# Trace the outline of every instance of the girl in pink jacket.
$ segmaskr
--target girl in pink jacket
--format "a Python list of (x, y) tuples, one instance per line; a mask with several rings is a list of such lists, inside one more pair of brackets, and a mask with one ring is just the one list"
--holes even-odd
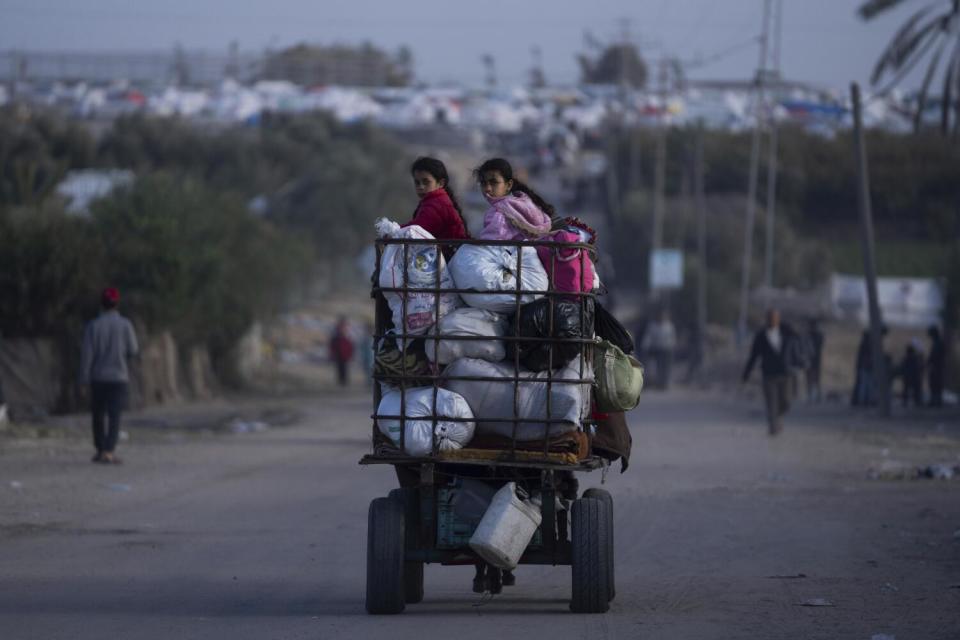
[[(498, 240), (547, 240), (570, 243), (581, 242), (581, 238), (576, 232), (564, 229), (552, 231), (552, 217), (555, 212), (554, 208), (528, 186), (514, 177), (511, 165), (501, 157), (485, 161), (475, 172), (483, 193), (490, 205), (484, 217), (484, 226), (478, 238)], [(559, 249), (548, 246), (538, 246), (536, 250), (555, 290), (560, 291), (579, 292), (592, 290), (594, 282), (593, 264), (589, 256), (574, 248)]]
[(483, 228), (478, 237), (482, 239), (507, 240), (525, 240), (538, 239), (550, 233), (551, 229), (551, 218), (554, 213), (554, 208), (525, 184), (514, 177), (513, 170), (509, 162), (501, 158), (494, 158), (484, 162), (474, 172), (482, 191), (490, 206), (484, 217)]

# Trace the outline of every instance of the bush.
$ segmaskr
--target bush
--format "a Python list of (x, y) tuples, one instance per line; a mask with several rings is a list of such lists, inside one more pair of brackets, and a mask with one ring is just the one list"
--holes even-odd
[(96, 308), (97, 290), (102, 278), (102, 259), (93, 238), (91, 226), (87, 221), (67, 215), (55, 202), (40, 206), (22, 207), (0, 211), (0, 300), (0, 334), (9, 337), (42, 337), (56, 335), (71, 329)]
[(132, 186), (94, 204), (92, 218), (97, 244), (104, 258), (104, 273), (107, 280), (129, 293), (126, 306), (153, 328), (169, 328), (182, 345), (207, 345), (215, 358), (224, 354), (247, 329), (253, 320), (273, 313), (282, 305), (284, 293), (308, 267), (311, 254), (305, 242), (251, 215), (240, 198), (212, 191), (196, 180), (159, 174), (141, 178)]

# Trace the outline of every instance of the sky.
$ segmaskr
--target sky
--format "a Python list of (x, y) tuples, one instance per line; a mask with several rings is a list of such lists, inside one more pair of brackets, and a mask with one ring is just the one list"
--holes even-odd
[[(479, 1), (391, 0), (151, 0), (0, 0), (0, 50), (95, 51), (171, 50), (178, 42), (183, 48), (225, 52), (231, 41), (237, 41), (242, 51), (259, 51), (305, 42), (325, 44), (357, 44), (367, 41), (393, 52), (403, 44), (413, 49), (417, 78), (430, 84), (457, 83), (478, 87), (484, 78), (481, 56), (492, 53), (501, 85), (524, 84), (532, 64), (532, 49), (539, 46), (548, 82), (573, 83), (579, 76), (576, 54), (585, 51), (584, 31), (604, 42), (614, 41), (626, 30), (648, 61), (669, 55), (683, 60), (712, 59), (712, 63), (688, 68), (690, 78), (742, 80), (751, 76), (758, 63), (757, 36), (761, 30), (763, 0), (489, 0)], [(866, 24), (855, 15), (861, 0), (783, 0), (781, 66), (785, 78), (843, 90), (854, 80), (865, 84), (875, 59), (904, 18), (925, 2), (916, 0)]]

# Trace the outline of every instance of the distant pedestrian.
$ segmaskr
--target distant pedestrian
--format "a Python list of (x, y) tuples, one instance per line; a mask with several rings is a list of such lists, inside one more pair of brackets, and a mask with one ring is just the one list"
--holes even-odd
[(904, 408), (912, 402), (917, 407), (923, 406), (923, 370), (924, 366), (923, 357), (918, 339), (914, 338), (906, 348), (904, 357), (892, 375), (902, 378), (901, 398)]
[(762, 386), (770, 436), (779, 434), (783, 430), (782, 417), (790, 408), (791, 394), (790, 376), (795, 364), (790, 361), (790, 354), (796, 352), (793, 343), (798, 339), (796, 333), (787, 325), (781, 324), (779, 310), (771, 309), (767, 311), (765, 327), (757, 331), (754, 337), (750, 353), (742, 377), (742, 382), (746, 383), (757, 359), (761, 359)]
[(645, 353), (649, 355), (654, 364), (655, 378), (655, 386), (664, 390), (668, 389), (671, 376), (672, 362), (677, 343), (676, 331), (667, 310), (661, 310), (658, 319), (648, 325), (645, 332), (642, 345)]
[(945, 345), (938, 326), (931, 325), (927, 332), (930, 339), (930, 350), (927, 361), (927, 376), (930, 395), (929, 406), (934, 407), (943, 407), (943, 399), (944, 373), (946, 356)]
[[(879, 389), (875, 389), (873, 355), (870, 330), (864, 330), (858, 348), (855, 367), (855, 380), (851, 398), (851, 406), (875, 406), (878, 400)], [(881, 353), (882, 351), (882, 341), (889, 331), (885, 325), (881, 327)]]
[(82, 347), (80, 380), (83, 385), (89, 384), (91, 405), (93, 439), (96, 452), (92, 462), (120, 464), (121, 460), (114, 454), (120, 430), (121, 413), (127, 402), (129, 379), (128, 361), (138, 354), (139, 349), (137, 339), (131, 322), (117, 311), (120, 295), (116, 288), (110, 287), (101, 292), (101, 314), (86, 325)]
[(374, 337), (375, 329), (372, 323), (366, 322), (365, 326), (359, 347), (364, 376), (368, 384), (373, 384), (373, 373), (375, 357), (374, 356)]
[(3, 392), (2, 381), (0, 381), (0, 427), (8, 421), (8, 412), (5, 397)]
[(807, 335), (807, 341), (809, 348), (809, 363), (806, 370), (806, 376), (807, 398), (808, 402), (820, 402), (822, 399), (821, 376), (823, 346), (825, 338), (817, 320), (810, 318)]
[(329, 355), (330, 359), (335, 365), (338, 383), (341, 386), (347, 386), (349, 382), (349, 376), (348, 365), (354, 354), (354, 344), (349, 334), (348, 323), (344, 317), (339, 317), (337, 324), (329, 342)]

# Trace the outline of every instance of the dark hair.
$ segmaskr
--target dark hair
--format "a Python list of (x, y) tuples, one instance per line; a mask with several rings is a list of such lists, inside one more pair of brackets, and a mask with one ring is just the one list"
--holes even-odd
[(442, 187), (446, 192), (464, 225), (464, 229), (467, 230), (467, 224), (450, 182), (449, 176), (444, 163), (436, 158), (421, 156), (416, 159), (411, 166), (410, 173), (423, 172), (430, 174), (438, 182), (443, 182)]
[(479, 181), (482, 177), (484, 173), (491, 172), (499, 173), (505, 181), (513, 181), (513, 186), (512, 191), (526, 194), (544, 213), (553, 218), (555, 214), (555, 210), (553, 206), (547, 202), (538, 194), (526, 184), (514, 177), (513, 171), (512, 167), (508, 161), (502, 158), (493, 158), (487, 160), (474, 170), (474, 176)]

